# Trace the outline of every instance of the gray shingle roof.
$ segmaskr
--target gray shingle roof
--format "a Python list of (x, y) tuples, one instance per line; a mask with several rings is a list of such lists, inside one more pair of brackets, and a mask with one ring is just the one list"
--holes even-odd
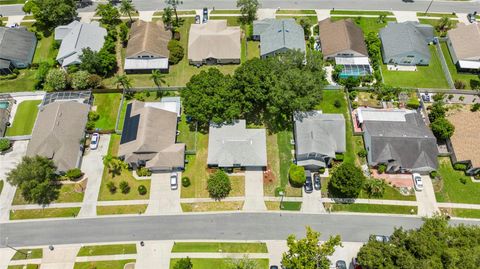
[(0, 59), (8, 60), (13, 61), (19, 61), (27, 64), (31, 64), (34, 54), (36, 47), (37, 39), (34, 33), (28, 31), (24, 28), (12, 28), (0, 27)]
[(386, 58), (394, 58), (395, 56), (413, 52), (424, 55), (425, 58), (430, 58), (430, 52), (427, 44), (434, 38), (432, 25), (419, 24), (415, 22), (402, 22), (404, 23), (389, 22), (387, 26), (381, 29), (379, 34)]
[(306, 50), (305, 46), (304, 33), (303, 28), (292, 19), (284, 19), (280, 20), (272, 19), (266, 19), (259, 21), (254, 21), (254, 35), (260, 35), (260, 40), (261, 44), (260, 48), (262, 56), (276, 51), (283, 48), (295, 50), (299, 50), (303, 52)]

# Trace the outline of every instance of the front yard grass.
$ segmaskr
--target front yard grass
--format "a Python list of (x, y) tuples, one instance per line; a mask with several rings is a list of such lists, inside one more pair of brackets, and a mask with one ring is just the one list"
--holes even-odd
[[(34, 249), (19, 249), (12, 258), (11, 260), (18, 260), (35, 259), (39, 259), (43, 257), (43, 249), (41, 248), (38, 248)], [(28, 253), (26, 257), (24, 253)]]
[(218, 16), (214, 15), (209, 17), (210, 20), (226, 20), (228, 26), (240, 26), (240, 20), (239, 22), (240, 16)]
[(183, 212), (196, 212), (219, 211), (235, 211), (242, 210), (244, 201), (219, 201), (217, 202), (208, 202), (186, 203), (181, 203), (181, 207)]
[(464, 172), (454, 170), (451, 163), (450, 159), (447, 157), (440, 157), (439, 160), (439, 167), (438, 172), (441, 178), (437, 185), (436, 183), (435, 193), (437, 202), (467, 203), (468, 204), (480, 204), (480, 184), (472, 182), (469, 177), (464, 185), (459, 178), (466, 177)]
[(316, 15), (316, 14), (315, 10), (278, 10), (277, 9), (276, 14), (309, 14)]
[(277, 211), (278, 210), (295, 211), (299, 211), (301, 210), (302, 202), (286, 201), (282, 202), (283, 208), (280, 208), (280, 202), (276, 201), (265, 201), (265, 204), (267, 208), (267, 210), (273, 210)]
[(78, 256), (97, 256), (106, 255), (129, 254), (135, 254), (137, 253), (136, 244), (114, 244), (110, 245), (105, 245), (85, 246), (81, 247), (77, 255)]
[(478, 87), (480, 87), (480, 79), (479, 77), (480, 73), (478, 74), (469, 73), (463, 72), (459, 72), (456, 66), (453, 62), (447, 45), (446, 42), (441, 42), (441, 46), (443, 54), (447, 64), (448, 68), (453, 80), (455, 81), (457, 80), (461, 81), (466, 85), (466, 89), (470, 89)]
[(444, 17), (453, 18), (457, 18), (457, 16), (451, 13), (432, 13), (418, 12), (416, 13), (417, 17), (440, 17), (438, 18)]
[[(225, 259), (205, 258), (190, 258), (193, 265), (193, 268), (198, 269), (213, 269), (211, 268), (220, 269), (227, 269), (232, 268), (232, 263), (231, 259)], [(253, 259), (256, 263), (256, 269), (268, 269), (269, 263), (269, 259)], [(175, 264), (179, 259), (173, 258), (175, 259), (170, 259), (170, 269), (173, 269)], [(81, 269), (79, 268), (73, 268), (76, 269)], [(104, 269), (102, 268), (96, 268), (99, 269)]]
[(386, 26), (389, 21), (396, 21), (396, 19), (394, 18), (387, 18), (386, 17), (385, 22), (381, 22), (377, 19), (379, 18), (363, 17), (354, 17), (356, 16), (348, 17), (332, 16), (331, 19), (332, 21), (336, 21), (344, 19), (351, 19), (357, 25), (361, 28), (364, 34), (365, 35), (370, 32), (374, 32), (378, 33), (380, 29)]
[(97, 215), (107, 215), (128, 214), (142, 214), (146, 211), (147, 205), (148, 204), (141, 204), (139, 205), (129, 205), (109, 206), (97, 206), (96, 211), (97, 211)]
[(52, 208), (38, 209), (16, 210), (10, 210), (10, 220), (34, 219), (49, 218), (64, 218), (77, 216), (80, 210), (80, 207), (74, 207), (70, 208)]
[(292, 152), (293, 148), (291, 141), (293, 139), (293, 135), (291, 131), (282, 131), (277, 134), (277, 141), (279, 164), (279, 172), (274, 172), (280, 175), (280, 181), (281, 185), (280, 186), (285, 188), (286, 196), (295, 197), (302, 197), (302, 188), (296, 188), (292, 187), (289, 183), (289, 176), (288, 174), (290, 166), (294, 157)]
[[(434, 28), (434, 33), (436, 36), (440, 36), (441, 33), (439, 32), (435, 29), (436, 25), (438, 25), (439, 21), (439, 19), (419, 19), (419, 22), (422, 24), (428, 24), (433, 26)], [(450, 20), (452, 23), (452, 27), (455, 28), (458, 21), (456, 20)]]
[(446, 211), (450, 213), (448, 214), (455, 217), (466, 218), (473, 218), (480, 219), (480, 210), (478, 209), (472, 209), (454, 208), (439, 208), (443, 211)]
[[(59, 198), (52, 203), (70, 203), (81, 202), (83, 201), (84, 193), (82, 192), (76, 192), (75, 189), (75, 184), (62, 184), (62, 185), (59, 191)], [(17, 188), (14, 197), (12, 204), (13, 205), (23, 205), (30, 204), (26, 201), (25, 201), (23, 197), (19, 188)]]
[(181, 198), (188, 198), (209, 197), (206, 189), (208, 176), (207, 169), (208, 141), (208, 134), (203, 134), (199, 131), (197, 134), (197, 147), (195, 155), (187, 155), (188, 162), (185, 167), (185, 171), (182, 173), (182, 177), (189, 177), (191, 184), (189, 187), (181, 187)]
[(135, 262), (135, 260), (117, 260), (113, 261), (105, 261), (85, 262), (76, 262), (74, 266), (74, 269), (93, 269), (91, 268), (100, 269), (123, 269), (125, 265), (125, 264)]
[(7, 269), (38, 269), (39, 267), (39, 265), (37, 264), (27, 264), (25, 265), (9, 265)]
[(417, 66), (417, 71), (391, 71), (387, 70), (387, 65), (382, 64), (382, 71), (385, 84), (390, 85), (401, 87), (424, 88), (435, 88), (448, 89), (449, 87), (442, 68), (439, 57), (436, 50), (435, 46), (429, 46), (431, 57), (429, 66)]
[(413, 206), (405, 206), (387, 205), (365, 204), (331, 204), (331, 212), (347, 212), (370, 213), (375, 213), (398, 214), (417, 214), (417, 207)]
[(265, 243), (247, 243), (225, 242), (175, 242), (172, 249), (172, 253), (190, 252), (211, 253), (219, 252), (226, 253), (268, 253), (267, 247)]
[(22, 101), (18, 106), (14, 117), (13, 124), (7, 128), (6, 136), (14, 136), (29, 135), (31, 134), (37, 117), (38, 111), (38, 106), (41, 102), (41, 100), (28, 100), (26, 101)]
[(395, 15), (391, 12), (387, 11), (365, 11), (347, 10), (331, 10), (330, 13), (332, 15), (357, 15), (361, 16), (362, 15), (380, 15), (391, 16)]
[(186, 147), (186, 150), (189, 151), (195, 150), (196, 138), (196, 137), (198, 133), (195, 129), (195, 125), (187, 123), (186, 119), (186, 115), (183, 113), (177, 127), (179, 134), (177, 137), (177, 142), (181, 143), (185, 143)]
[(42, 36), (42, 38), (38, 40), (33, 60), (33, 63), (39, 63), (41, 62), (48, 61), (55, 64), (55, 60), (58, 53), (58, 49), (55, 49), (54, 44), (54, 36), (53, 32), (50, 36), (46, 37)]
[(210, 14), (239, 14), (240, 16), (241, 12), (241, 11), (237, 9), (238, 10), (222, 10), (217, 9), (210, 11)]
[(318, 23), (318, 19), (316, 15), (304, 16), (292, 15), (294, 16), (286, 15), (276, 15), (276, 19), (283, 19), (294, 18), (298, 24), (300, 20), (300, 19), (305, 18), (303, 19), (307, 19), (312, 26)]
[(116, 120), (122, 96), (122, 94), (118, 93), (98, 93), (94, 95), (94, 101), (93, 106), (97, 107), (96, 108), (96, 112), (100, 115), (99, 119), (95, 123), (95, 127), (104, 130), (114, 130), (115, 128)]

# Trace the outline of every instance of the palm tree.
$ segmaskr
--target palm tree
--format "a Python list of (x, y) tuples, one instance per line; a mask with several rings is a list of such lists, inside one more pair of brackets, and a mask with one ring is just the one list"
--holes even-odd
[(446, 17), (442, 17), (438, 22), (436, 26), (436, 30), (441, 33), (442, 37), (449, 29), (451, 29), (453, 25), (453, 23), (449, 18), (445, 16)]
[(115, 77), (115, 81), (114, 81), (117, 86), (117, 89), (121, 85), (124, 91), (130, 89), (132, 85), (131, 84), (131, 79), (129, 78), (125, 75), (116, 75)]
[(163, 74), (158, 70), (153, 70), (150, 78), (152, 79), (155, 85), (156, 85), (159, 89), (162, 84), (166, 83), (165, 79), (164, 78), (164, 74)]
[(179, 21), (177, 10), (177, 6), (183, 4), (183, 1), (179, 0), (166, 0), (166, 4), (172, 7), (173, 11), (174, 11), (176, 24), (178, 25)]
[(172, 17), (173, 14), (171, 13), (173, 12), (171, 7), (167, 7), (163, 9), (162, 20), (164, 24), (167, 28), (167, 29), (171, 29), (171, 28), (173, 24)]
[(136, 11), (135, 7), (130, 0), (122, 0), (121, 4), (119, 8), (120, 13), (123, 15), (128, 15), (130, 19), (130, 22), (133, 23), (132, 16), (131, 18), (131, 13)]

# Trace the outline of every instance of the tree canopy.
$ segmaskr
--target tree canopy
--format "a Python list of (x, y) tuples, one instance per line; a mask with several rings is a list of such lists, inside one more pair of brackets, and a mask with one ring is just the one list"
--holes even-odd
[(444, 140), (450, 138), (453, 134), (455, 130), (454, 126), (448, 119), (444, 118), (438, 118), (432, 123), (431, 124), (431, 128), (434, 135), (439, 139)]
[(215, 173), (211, 174), (207, 182), (207, 189), (211, 197), (215, 199), (221, 199), (227, 197), (231, 190), (231, 184), (230, 179), (226, 173), (222, 170), (217, 170)]
[(358, 195), (362, 187), (365, 180), (365, 177), (360, 169), (353, 164), (349, 163), (343, 163), (338, 167), (333, 170), (331, 178), (329, 182), (329, 189), (335, 197), (344, 198), (356, 198)]
[(259, 1), (257, 0), (237, 0), (237, 7), (240, 8), (240, 11), (242, 15), (241, 19), (243, 23), (248, 24), (248, 23), (252, 23), (256, 18), (256, 14), (259, 7)]
[(38, 26), (47, 30), (51, 30), (60, 25), (68, 24), (74, 20), (77, 15), (76, 8), (76, 0), (31, 0), (27, 1), (23, 8), (24, 12), (28, 13), (32, 13), (35, 19)]

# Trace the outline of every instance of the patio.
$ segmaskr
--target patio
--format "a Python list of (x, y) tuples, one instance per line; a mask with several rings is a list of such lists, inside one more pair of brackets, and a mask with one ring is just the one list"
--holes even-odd
[(384, 179), (386, 182), (391, 184), (392, 186), (399, 187), (413, 188), (413, 184), (412, 175), (410, 174), (385, 174), (387, 173), (379, 174), (377, 170), (377, 169), (372, 169), (372, 177), (378, 179)]

